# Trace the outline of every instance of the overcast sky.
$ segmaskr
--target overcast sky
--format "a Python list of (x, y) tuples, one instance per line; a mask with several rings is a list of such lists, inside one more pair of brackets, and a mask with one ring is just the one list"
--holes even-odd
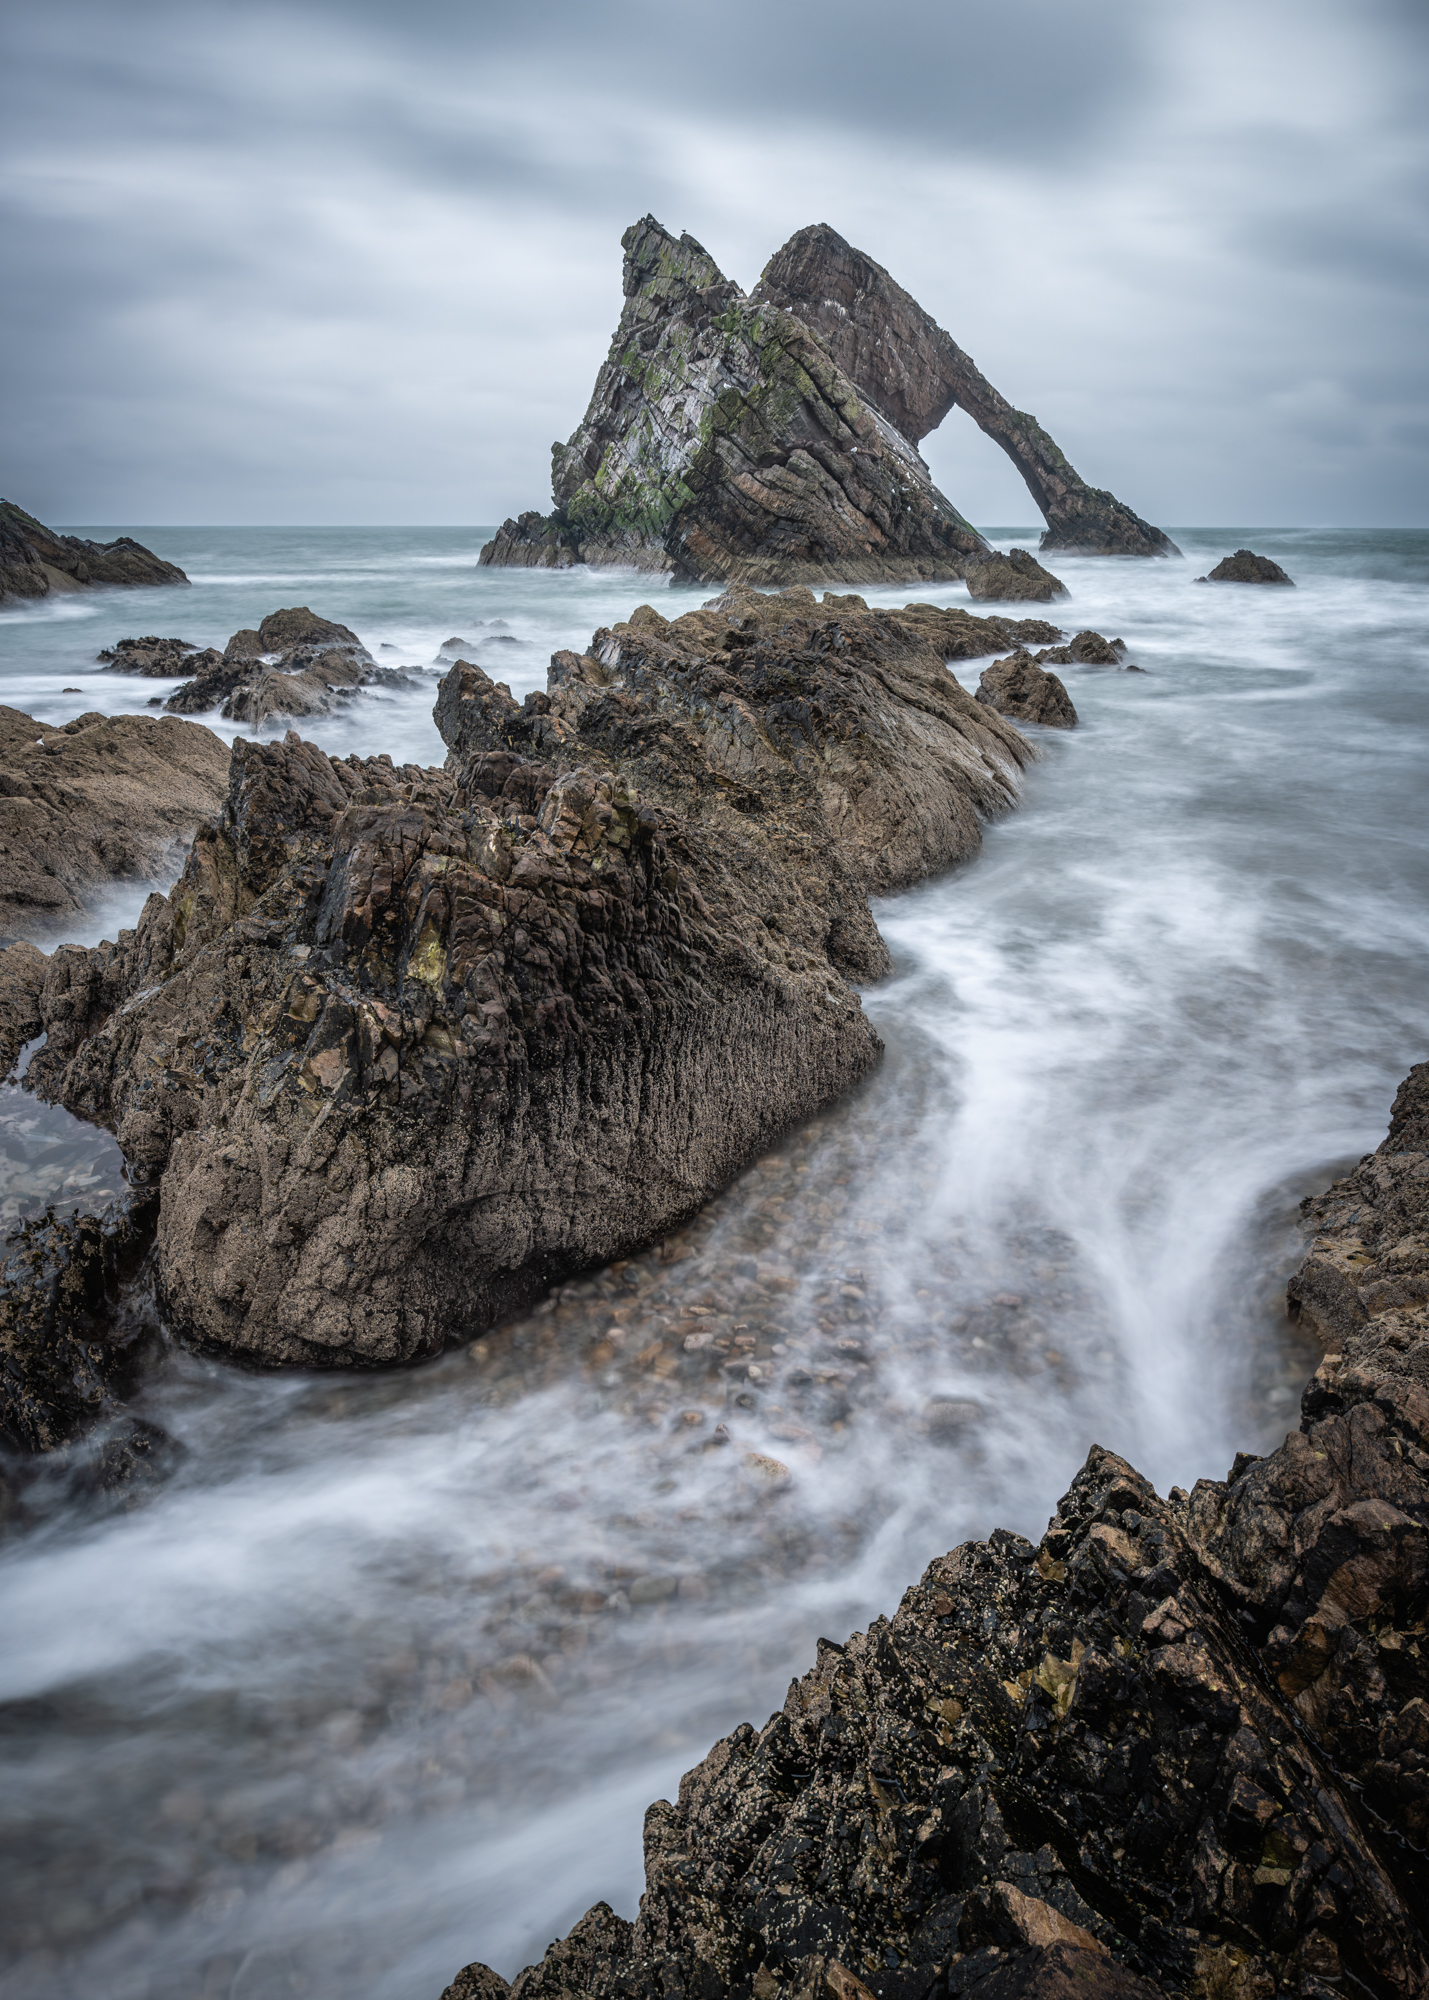
[[(620, 308), (620, 231), (645, 211), (694, 235), (744, 287), (796, 227), (825, 220), (889, 267), (1014, 403), (1037, 414), (1082, 473), (1160, 524), (1429, 524), (1426, 296), (1429, 9), (1422, 0), (975, 0), (726, 0), (717, 8), (667, 1), (305, 0), (305, 4), (50, 0), (10, 12), (0, 53), (5, 425), (0, 491), (54, 523), (483, 523), (549, 501), (549, 445), (576, 428)], [(939, 483), (979, 523), (1033, 522), (1036, 512), (1001, 455), (956, 411), (924, 447)]]

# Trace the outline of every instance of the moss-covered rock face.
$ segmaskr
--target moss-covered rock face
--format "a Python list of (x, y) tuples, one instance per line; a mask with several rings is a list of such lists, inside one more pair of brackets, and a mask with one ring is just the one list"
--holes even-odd
[(814, 331), (845, 373), (915, 445), (957, 405), (1011, 457), (1048, 525), (1041, 548), (1088, 554), (1170, 555), (1180, 553), (1162, 531), (1143, 521), (1108, 491), (1089, 487), (1034, 416), (1014, 409), (968, 357), (883, 267), (823, 223), (797, 232), (769, 262), (753, 295), (755, 303), (786, 308)]
[(958, 578), (966, 557), (984, 552), (987, 544), (936, 489), (916, 448), (860, 394), (816, 332), (779, 305), (748, 299), (688, 234), (676, 239), (649, 215), (623, 235), (625, 308), (583, 422), (568, 443), (553, 447), (553, 514), (509, 520), (482, 553), (482, 562), (561, 568), (577, 562), (632, 564), (710, 581), (787, 585), (830, 577), (870, 583)]

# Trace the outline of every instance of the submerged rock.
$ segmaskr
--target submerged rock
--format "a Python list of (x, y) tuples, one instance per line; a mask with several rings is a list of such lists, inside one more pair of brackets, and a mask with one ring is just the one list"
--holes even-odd
[(987, 549), (984, 540), (935, 487), (915, 446), (853, 386), (817, 334), (782, 306), (743, 293), (688, 234), (677, 239), (649, 215), (623, 234), (625, 308), (583, 422), (567, 444), (553, 447), (553, 514), (508, 520), (479, 556), (484, 563), (563, 567), (578, 563), (632, 565), (707, 581), (778, 585), (838, 577), (851, 582), (897, 582), (960, 577), (963, 558)]
[[(820, 1639), (816, 1661), (760, 1732), (743, 1723), (645, 1815), (646, 1889), (634, 1924), (599, 1904), (511, 1986), (516, 2000), (665, 2000), (668, 1995), (908, 2000), (1184, 1995), (1206, 2000), (1429, 1991), (1424, 1844), (1429, 1828), (1429, 1664), (1421, 1642), (1429, 1567), (1429, 1313), (1396, 1303), (1365, 1315), (1327, 1357), (1305, 1394), (1301, 1424), (1274, 1453), (1163, 1499), (1123, 1459), (1094, 1446), (1038, 1546), (1003, 1530), (935, 1561), (895, 1612), (842, 1644)], [(1389, 1139), (1360, 1170), (1386, 1231), (1429, 1222), (1429, 1064), (1401, 1090)], [(1310, 1208), (1316, 1220), (1349, 1219), (1353, 1192), (1345, 1182)]]
[(1076, 710), (1060, 677), (1044, 669), (1023, 649), (1007, 658), (996, 662), (982, 673), (975, 699), (1018, 722), (1034, 723), (1056, 728), (1072, 728), (1078, 723)]
[(195, 827), (220, 809), (227, 789), (229, 750), (211, 731), (189, 722), (87, 713), (58, 728), (49, 728), (19, 710), (0, 707), (0, 932), (45, 929), (81, 913), (93, 892), (119, 880), (151, 880), (175, 866)]
[(1246, 549), (1242, 549), (1221, 560), (1206, 576), (1194, 579), (1199, 583), (1215, 582), (1284, 585), (1293, 587), (1293, 579), (1274, 561)]
[(435, 716), (451, 751), (445, 771), (326, 756), (308, 743), (236, 744), (223, 820), (200, 833), (181, 881), (118, 946), (58, 953), (39, 1000), (47, 1040), (26, 1082), (115, 1130), (136, 1180), (162, 1187), (154, 1273), (168, 1324), (199, 1345), (263, 1362), (325, 1365), (406, 1361), (514, 1312), (560, 1276), (657, 1239), (690, 1215), (785, 1126), (838, 1096), (876, 1060), (880, 1046), (849, 983), (887, 969), (867, 894), (895, 889), (976, 850), (982, 817), (1008, 808), (1029, 745), (960, 687), (918, 625), (944, 616), (928, 606), (901, 617), (792, 590), (773, 598), (738, 590), (672, 623), (649, 607), (552, 662), (548, 690), (518, 702), (474, 665), (459, 661), (442, 683)]
[(126, 536), (105, 545), (53, 532), (16, 505), (0, 499), (0, 602), (8, 598), (38, 598), (100, 586), (187, 585), (186, 573)]
[(1013, 409), (951, 338), (883, 268), (824, 223), (798, 231), (769, 262), (752, 297), (792, 311), (820, 337), (836, 364), (914, 445), (936, 428), (954, 405), (964, 410), (1011, 458), (1048, 525), (1040, 547), (1078, 553), (1164, 556), (1181, 553), (1163, 532), (1140, 519), (1111, 493), (1087, 486), (1034, 416)]

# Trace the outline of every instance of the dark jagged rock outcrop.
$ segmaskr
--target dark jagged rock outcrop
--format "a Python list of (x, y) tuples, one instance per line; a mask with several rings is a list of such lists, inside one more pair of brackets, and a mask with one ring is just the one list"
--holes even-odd
[(126, 536), (105, 545), (53, 532), (13, 503), (0, 500), (0, 602), (10, 598), (36, 598), (98, 586), (187, 585), (185, 572)]
[(379, 667), (358, 637), (346, 626), (321, 617), (303, 606), (270, 613), (256, 630), (247, 628), (235, 633), (221, 653), (215, 648), (200, 652), (177, 640), (140, 639), (120, 641), (101, 657), (116, 669), (153, 675), (187, 673), (193, 676), (162, 705), (172, 713), (195, 716), (219, 709), (223, 718), (255, 728), (279, 719), (296, 720), (331, 713), (360, 688), (368, 685), (411, 686), (410, 678), (397, 670)]
[(1273, 560), (1256, 554), (1248, 549), (1241, 549), (1221, 561), (1205, 576), (1194, 579), (1200, 583), (1239, 583), (1293, 586), (1293, 579)]
[(553, 447), (553, 514), (508, 520), (481, 553), (482, 563), (561, 567), (579, 562), (625, 564), (716, 582), (779, 585), (827, 579), (885, 583), (958, 578), (964, 557), (985, 551), (985, 541), (937, 490), (915, 446), (859, 392), (802, 319), (774, 304), (746, 297), (691, 236), (674, 237), (649, 215), (623, 234), (625, 308), (582, 424), (567, 444)]
[(823, 223), (797, 232), (769, 262), (752, 297), (788, 309), (816, 332), (839, 367), (914, 445), (938, 426), (954, 405), (964, 410), (1012, 459), (1048, 524), (1041, 547), (1086, 554), (1171, 555), (1180, 552), (1162, 531), (1143, 521), (1110, 493), (1087, 486), (1033, 415), (1013, 409), (953, 340), (882, 267)]
[[(867, 2000), (1155, 2000), (1331, 2000), (1334, 1995), (1414, 1996), (1429, 1992), (1426, 1921), (1429, 1904), (1429, 1311), (1366, 1281), (1351, 1308), (1314, 1308), (1335, 1342), (1305, 1393), (1301, 1425), (1267, 1458), (1239, 1455), (1229, 1475), (1162, 1498), (1126, 1462), (1095, 1446), (1037, 1547), (1004, 1530), (935, 1561), (895, 1612), (842, 1644), (820, 1640), (817, 1661), (761, 1731), (742, 1724), (645, 1817), (646, 1890), (634, 1924), (599, 1905), (511, 1986), (512, 2000), (706, 2000)], [(1389, 1138), (1356, 1173), (1309, 1207), (1323, 1234), (1290, 1292), (1304, 1311), (1326, 1240), (1367, 1242), (1371, 1264), (1429, 1226), (1429, 1063), (1401, 1089)], [(494, 2000), (496, 1976), (474, 1964), (449, 1991)]]
[(0, 1444), (27, 1454), (50, 1452), (90, 1432), (131, 1384), (144, 1336), (141, 1316), (119, 1309), (122, 1282), (133, 1276), (151, 1238), (157, 1201), (152, 1191), (121, 1197), (100, 1216), (78, 1214), (63, 1220), (51, 1210), (37, 1221), (22, 1223), (6, 1242), (0, 1269)]
[(784, 1126), (839, 1095), (875, 1061), (879, 1045), (848, 982), (888, 967), (867, 901), (974, 851), (982, 816), (1006, 809), (1030, 748), (1010, 724), (975, 703), (943, 665), (945, 647), (995, 649), (1012, 623), (914, 605), (905, 618), (796, 589), (771, 599), (740, 591), (671, 623), (648, 607), (552, 663), (548, 690), (519, 703), (475, 666), (459, 661), (441, 685), (436, 715), (451, 752), (444, 772), (326, 756), (309, 743), (237, 744), (222, 822), (199, 833), (182, 879), (118, 944), (54, 954), (36, 1004), (47, 1038), (25, 1082), (116, 1132), (135, 1182), (161, 1188), (154, 1275), (169, 1325), (202, 1346), (271, 1364), (397, 1363), (518, 1309), (554, 1279), (652, 1241), (697, 1209)]
[(975, 700), (1020, 723), (1032, 723), (1055, 728), (1072, 728), (1078, 723), (1077, 712), (1060, 677), (1044, 669), (1027, 651), (1021, 649), (1006, 659), (996, 661), (982, 673)]
[(229, 750), (211, 731), (193, 723), (90, 712), (54, 729), (17, 710), (0, 707), (0, 933), (41, 932), (83, 912), (93, 895), (118, 880), (151, 880), (176, 868), (197, 825), (219, 811), (226, 794)]

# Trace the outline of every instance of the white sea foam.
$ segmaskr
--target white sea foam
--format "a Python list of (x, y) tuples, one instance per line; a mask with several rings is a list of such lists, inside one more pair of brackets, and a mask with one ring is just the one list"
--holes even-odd
[[(1278, 1314), (1298, 1198), (1381, 1137), (1392, 1087), (1429, 1040), (1429, 832), (1422, 822), (1429, 538), (1238, 533), (1183, 539), (1188, 563), (1053, 561), (1075, 592), (1058, 622), (1124, 636), (1145, 673), (1063, 668), (1083, 726), (1038, 738), (1046, 754), (973, 865), (879, 907), (897, 971), (865, 1000), (890, 1052), (871, 1082), (749, 1174), (669, 1251), (592, 1282), (476, 1352), (397, 1377), (259, 1378), (177, 1354), (142, 1408), (191, 1448), (183, 1469), (149, 1505), (101, 1520), (62, 1503), (0, 1553), (4, 1745), (0, 1830), (11, 1852), (8, 1995), (281, 1993), (373, 2000), (432, 1994), (471, 1956), (513, 1972), (600, 1895), (634, 1914), (642, 1808), (736, 1721), (763, 1721), (814, 1646), (891, 1608), (931, 1555), (1000, 1521), (1034, 1535), (1093, 1439), (1128, 1456), (1161, 1485), (1223, 1472), (1235, 1450), (1265, 1448), (1290, 1424), (1308, 1357)], [(291, 594), (415, 665), (497, 616), (526, 644), (493, 670), (519, 694), (543, 682), (547, 654), (656, 593), (652, 579), (467, 569), (476, 536), (297, 536), (309, 556), (206, 532), (212, 568), (291, 577)], [(709, 1377), (657, 1375), (646, 1344), (763, 1319), (773, 1379), (741, 1397)], [(112, 632), (171, 630), (206, 643), (276, 607), (268, 588), (230, 582), (128, 602)], [(438, 757), (423, 687), (312, 726), (325, 745)], [(1241, 541), (1266, 549), (1298, 578), (1295, 592), (1197, 587), (1191, 577)], [(55, 687), (72, 672), (56, 625), (42, 654), (3, 636), (12, 688)], [(740, 1463), (745, 1450), (784, 1458), (788, 1485), (760, 1490)], [(879, 603), (967, 601), (932, 588), (869, 593)], [(667, 612), (708, 594), (663, 588)], [(722, 1417), (735, 1445), (701, 1449)]]

